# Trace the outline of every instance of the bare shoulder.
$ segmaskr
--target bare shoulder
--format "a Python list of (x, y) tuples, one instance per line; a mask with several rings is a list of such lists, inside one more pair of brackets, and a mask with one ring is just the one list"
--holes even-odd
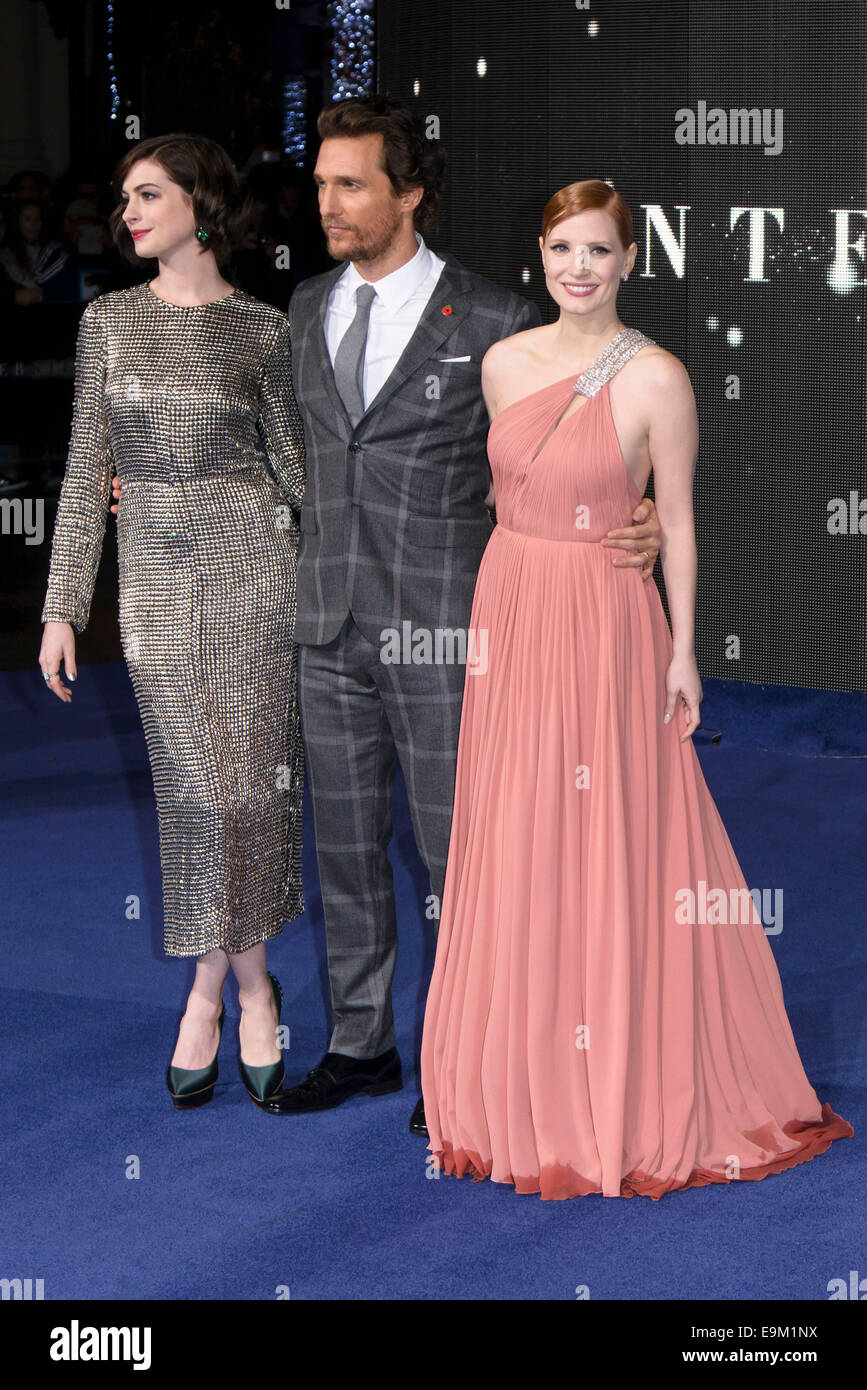
[(544, 341), (550, 330), (547, 326), (540, 325), (509, 336), (494, 342), (482, 358), (482, 370), (492, 380), (503, 374), (510, 374), (524, 364), (534, 355), (540, 340)]
[(658, 397), (664, 395), (670, 398), (672, 394), (692, 393), (690, 378), (684, 365), (674, 354), (656, 344), (649, 344), (640, 350), (623, 368), (624, 382), (628, 380), (631, 387), (649, 396)]
[(483, 357), (481, 367), (481, 379), (482, 389), (491, 418), (515, 399), (525, 393), (528, 371), (537, 362), (540, 346), (550, 334), (550, 326), (540, 325), (509, 336), (494, 343)]
[[(698, 418), (696, 401), (689, 375), (683, 363), (670, 352), (653, 343), (639, 350), (614, 377), (614, 389), (619, 401), (624, 430), (631, 429), (641, 441), (640, 447), (645, 457), (650, 456), (657, 480), (670, 477), (671, 462), (689, 458), (694, 466), (698, 441)], [(617, 386), (622, 377), (622, 387)]]

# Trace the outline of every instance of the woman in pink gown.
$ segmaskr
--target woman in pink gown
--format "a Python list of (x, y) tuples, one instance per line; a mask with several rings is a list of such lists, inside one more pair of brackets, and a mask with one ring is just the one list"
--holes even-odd
[[(682, 364), (616, 317), (616, 296), (637, 255), (629, 209), (608, 183), (589, 179), (556, 193), (545, 209), (540, 243), (549, 291), (560, 307), (560, 320), (495, 344), (482, 366), (498, 521), (480, 566), (470, 624), (485, 661), (467, 665), (448, 865), (422, 1043), (422, 1085), (430, 1150), (444, 1173), (490, 1179), (551, 1200), (592, 1193), (659, 1198), (668, 1191), (734, 1180), (757, 1180), (812, 1158), (853, 1128), (819, 1100), (806, 1077), (786, 1014), (776, 961), (691, 742), (702, 694), (692, 643), (696, 561), (691, 492), (698, 437), (694, 398)], [(610, 529), (627, 525), (653, 465), (673, 636), (656, 587), (633, 568), (616, 567), (600, 543)]]

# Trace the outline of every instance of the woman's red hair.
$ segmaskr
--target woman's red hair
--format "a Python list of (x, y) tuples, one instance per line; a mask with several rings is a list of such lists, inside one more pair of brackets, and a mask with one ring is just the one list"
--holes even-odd
[(631, 213), (628, 206), (620, 194), (602, 179), (592, 178), (575, 182), (562, 188), (551, 197), (543, 210), (542, 221), (542, 236), (544, 240), (555, 226), (567, 218), (589, 210), (602, 210), (612, 217), (622, 247), (625, 251), (633, 243), (633, 226)]

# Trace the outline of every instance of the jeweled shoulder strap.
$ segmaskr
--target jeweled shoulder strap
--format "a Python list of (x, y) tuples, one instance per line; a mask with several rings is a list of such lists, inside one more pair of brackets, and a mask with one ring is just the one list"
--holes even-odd
[(654, 341), (637, 329), (627, 327), (623, 329), (608, 343), (594, 363), (577, 378), (574, 387), (574, 392), (593, 397), (606, 382), (610, 380), (631, 357), (642, 348), (649, 345), (655, 345)]

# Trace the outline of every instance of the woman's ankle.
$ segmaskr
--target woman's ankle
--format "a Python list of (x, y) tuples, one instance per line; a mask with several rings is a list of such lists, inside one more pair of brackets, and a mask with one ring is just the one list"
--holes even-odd
[(239, 1003), (242, 1009), (259, 1007), (274, 1004), (273, 993), (270, 982), (266, 976), (263, 984), (255, 986), (251, 989), (243, 990), (239, 988), (238, 993)]
[(196, 991), (194, 987), (191, 991), (186, 1004), (185, 1016), (192, 1020), (209, 1022), (218, 1020), (222, 1009), (222, 999), (214, 1000)]

